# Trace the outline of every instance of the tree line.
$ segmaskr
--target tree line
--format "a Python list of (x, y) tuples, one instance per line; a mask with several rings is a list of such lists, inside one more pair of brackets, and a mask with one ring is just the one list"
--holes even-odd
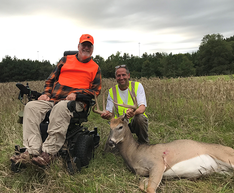
[(52, 71), (54, 69), (55, 65), (50, 65), (52, 64), (48, 61), (42, 61), (42, 62), (37, 60), (35, 61), (22, 59), (22, 60), (15, 58), (17, 57), (12, 58), (9, 56), (5, 56), (0, 63), (1, 76), (0, 77), (0, 82), (13, 82), (22, 81), (41, 80), (45, 80)]
[(109, 78), (113, 78), (116, 65), (126, 64), (130, 71), (132, 77), (138, 77), (136, 78), (145, 77), (159, 77), (174, 78), (178, 77), (201, 76), (211, 75), (232, 74), (234, 73), (234, 36), (225, 39), (222, 35), (218, 34), (209, 34), (204, 36), (199, 47), (198, 51), (192, 53), (178, 54), (157, 53), (151, 54), (144, 53), (141, 57), (131, 55), (130, 57), (128, 53), (124, 53), (122, 57), (118, 51), (116, 55), (112, 55), (106, 60), (99, 56), (96, 56), (94, 59), (99, 65), (101, 68), (103, 76)]
[[(138, 78), (143, 77), (159, 77), (174, 78), (178, 77), (201, 76), (209, 75), (234, 74), (234, 35), (228, 38), (224, 38), (223, 35), (217, 34), (209, 34), (204, 36), (199, 47), (198, 51), (192, 53), (178, 54), (157, 53), (151, 54), (144, 53), (141, 57), (130, 55), (126, 52), (121, 56), (120, 52), (113, 54), (106, 59), (98, 55), (93, 58), (96, 63), (100, 66), (102, 72), (102, 76), (106, 78), (114, 78), (115, 66), (123, 64), (126, 64), (130, 71), (132, 77)], [(0, 63), (1, 74), (0, 78), (0, 82), (20, 81), (31, 80), (45, 80), (56, 66), (48, 61), (42, 61), (20, 60), (15, 57), (13, 58), (6, 56)]]

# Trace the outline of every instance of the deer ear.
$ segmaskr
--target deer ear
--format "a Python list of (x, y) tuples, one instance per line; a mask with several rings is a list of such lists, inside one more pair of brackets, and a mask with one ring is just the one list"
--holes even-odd
[(119, 117), (122, 121), (124, 121), (125, 115), (124, 113), (123, 115)]
[(129, 123), (129, 119), (128, 119), (126, 114), (124, 112), (122, 116), (121, 115), (121, 120), (125, 122)]

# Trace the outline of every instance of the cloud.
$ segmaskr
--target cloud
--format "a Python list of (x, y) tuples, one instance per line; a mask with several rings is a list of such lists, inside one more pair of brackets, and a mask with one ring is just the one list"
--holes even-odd
[(183, 0), (115, 0), (57, 0), (2, 0), (0, 10), (0, 22), (3, 27), (2, 34), (0, 38), (1, 44), (6, 49), (0, 48), (1, 53), (18, 54), (19, 56), (20, 50), (31, 51), (38, 54), (38, 49), (45, 59), (54, 57), (53, 62), (59, 59), (58, 54), (55, 57), (56, 52), (63, 53), (63, 50), (70, 49), (77, 49), (77, 45), (79, 37), (82, 33), (89, 33), (93, 35), (95, 40), (95, 48), (94, 53), (104, 57), (114, 54), (118, 51), (122, 53), (127, 52), (134, 55), (145, 52), (158, 52), (162, 51), (175, 53), (196, 51), (203, 37), (208, 34), (219, 33), (227, 37), (234, 35), (234, 0), (199, 0), (195, 1)]

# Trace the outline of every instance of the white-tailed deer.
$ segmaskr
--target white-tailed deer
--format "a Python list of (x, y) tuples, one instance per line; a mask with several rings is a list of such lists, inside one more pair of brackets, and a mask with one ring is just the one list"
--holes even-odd
[[(135, 173), (141, 176), (149, 176), (147, 189), (147, 193), (151, 193), (155, 192), (160, 183), (162, 178), (184, 177), (185, 178), (197, 178), (203, 175), (210, 174), (215, 172), (223, 174), (227, 174), (234, 175), (234, 149), (223, 145), (203, 143), (191, 140), (176, 140), (169, 143), (150, 145), (137, 143), (133, 137), (128, 126), (128, 121), (124, 114), (120, 117), (111, 119), (110, 126), (111, 130), (109, 138), (109, 145), (118, 148), (121, 155), (131, 170)], [(139, 188), (145, 192), (145, 187), (143, 183), (141, 183)]]

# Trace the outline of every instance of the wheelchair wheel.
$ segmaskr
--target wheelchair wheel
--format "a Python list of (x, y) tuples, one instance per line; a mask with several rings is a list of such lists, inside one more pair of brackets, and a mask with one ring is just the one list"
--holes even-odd
[(91, 160), (93, 156), (94, 146), (93, 137), (88, 135), (80, 135), (78, 138), (76, 143), (75, 144), (73, 152), (74, 157), (80, 158), (79, 159), (81, 163), (81, 167), (84, 167), (89, 165), (89, 161)]

